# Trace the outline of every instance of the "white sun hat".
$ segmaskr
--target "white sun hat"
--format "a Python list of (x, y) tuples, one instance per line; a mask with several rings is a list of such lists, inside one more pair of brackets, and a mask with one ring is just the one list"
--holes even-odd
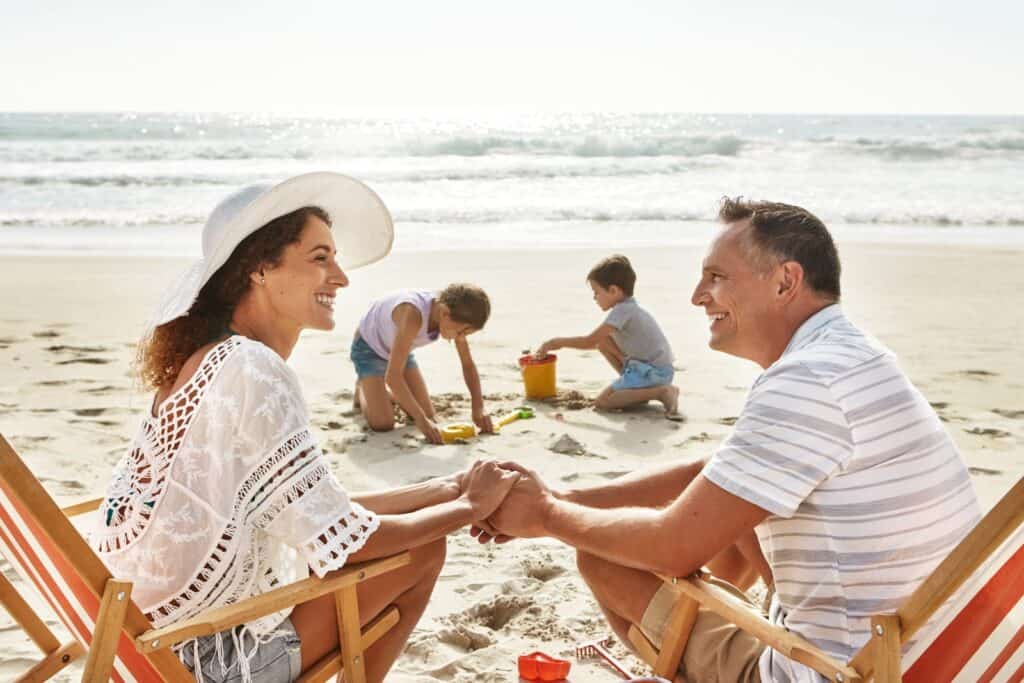
[(150, 325), (151, 329), (187, 314), (202, 288), (226, 261), (242, 240), (274, 219), (308, 206), (320, 207), (329, 214), (338, 251), (338, 264), (347, 269), (353, 269), (376, 262), (391, 252), (394, 234), (392, 218), (387, 208), (375, 192), (358, 180), (334, 172), (314, 172), (291, 178), (276, 185), (252, 185), (233, 193), (215, 207), (204, 226), (202, 236), (202, 258), (181, 275), (166, 293)]

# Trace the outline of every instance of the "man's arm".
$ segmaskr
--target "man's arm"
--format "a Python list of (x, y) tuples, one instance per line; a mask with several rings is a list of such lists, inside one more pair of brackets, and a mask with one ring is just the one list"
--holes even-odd
[(602, 324), (589, 334), (584, 336), (568, 337), (558, 337), (547, 340), (536, 350), (536, 355), (541, 356), (546, 354), (547, 352), (564, 348), (572, 348), (585, 350), (597, 348), (600, 343), (612, 335), (615, 330), (615, 328), (607, 324)]
[(678, 499), (663, 509), (639, 508), (596, 509), (561, 500), (553, 495), (533, 471), (519, 470), (524, 473), (501, 506), (489, 519), (491, 525), (504, 534), (522, 537), (550, 536), (576, 548), (623, 566), (674, 576), (684, 576), (692, 573), (763, 520), (769, 513), (763, 509), (722, 489), (702, 476), (697, 476)]
[(673, 463), (649, 467), (643, 470), (627, 474), (610, 481), (592, 486), (567, 490), (553, 494), (565, 501), (588, 507), (607, 509), (623, 507), (644, 507), (657, 508), (666, 506), (679, 497), (687, 486), (694, 480), (704, 467), (704, 460), (687, 462)]

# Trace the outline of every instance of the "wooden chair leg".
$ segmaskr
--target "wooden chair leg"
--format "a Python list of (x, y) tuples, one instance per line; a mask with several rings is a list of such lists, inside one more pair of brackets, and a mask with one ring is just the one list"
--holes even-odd
[(675, 676), (698, 615), (699, 603), (695, 600), (687, 596), (680, 596), (671, 614), (663, 635), (662, 644), (654, 669), (656, 675), (672, 679)]
[(57, 638), (19, 593), (4, 575), (0, 571), (0, 602), (16, 622), (26, 633), (44, 654), (50, 654), (61, 648), (61, 644)]
[(876, 615), (871, 618), (872, 636), (875, 641), (874, 654), (875, 683), (898, 683), (902, 680), (901, 661), (901, 627), (899, 615)]
[[(371, 621), (363, 631), (362, 638), (364, 652), (399, 622), (400, 618), (400, 613), (397, 607), (391, 606)], [(336, 650), (312, 666), (298, 679), (297, 683), (322, 683), (330, 678), (342, 668), (342, 657), (340, 651)]]
[(42, 683), (50, 679), (71, 663), (83, 655), (85, 651), (83, 646), (77, 641), (71, 641), (52, 652), (17, 679), (15, 679), (16, 683)]
[(636, 625), (631, 625), (628, 633), (628, 637), (636, 652), (643, 661), (653, 668), (656, 665), (658, 657), (658, 651), (642, 632)]
[(339, 631), (339, 642), (344, 670), (338, 674), (338, 683), (343, 683), (343, 673), (345, 683), (366, 683), (365, 664), (363, 654), (363, 641), (359, 615), (357, 585), (350, 585), (336, 592), (335, 597), (337, 620)]
[(95, 630), (82, 677), (83, 683), (106, 683), (110, 679), (114, 658), (122, 632), (125, 616), (130, 599), (132, 583), (108, 579), (105, 585), (96, 622)]

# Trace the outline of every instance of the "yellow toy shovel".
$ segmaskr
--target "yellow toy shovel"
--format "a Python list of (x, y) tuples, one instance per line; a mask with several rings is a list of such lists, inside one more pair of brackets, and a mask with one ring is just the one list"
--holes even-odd
[(495, 433), (499, 432), (501, 428), (517, 420), (524, 419), (531, 419), (535, 417), (535, 413), (533, 407), (522, 406), (517, 408), (513, 411), (500, 418), (495, 424)]

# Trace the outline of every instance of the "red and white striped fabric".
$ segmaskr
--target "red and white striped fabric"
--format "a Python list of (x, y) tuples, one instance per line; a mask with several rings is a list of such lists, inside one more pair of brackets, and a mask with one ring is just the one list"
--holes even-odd
[(1020, 683), (1024, 678), (1024, 527), (1020, 527), (962, 588), (957, 603), (940, 625), (939, 635), (928, 642), (918, 642), (903, 656), (904, 681), (910, 683)]
[[(8, 488), (8, 482), (0, 477), (0, 550), (23, 580), (36, 587), (74, 637), (87, 648), (91, 642), (100, 600), (39, 527)], [(164, 680), (151, 663), (137, 651), (131, 639), (122, 632), (118, 645), (112, 679), (118, 683), (135, 681), (146, 683)]]

